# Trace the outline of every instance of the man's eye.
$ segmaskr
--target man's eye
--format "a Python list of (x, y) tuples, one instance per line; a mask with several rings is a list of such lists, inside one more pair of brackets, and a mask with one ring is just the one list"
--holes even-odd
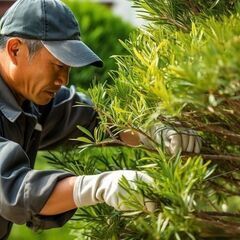
[(56, 64), (58, 68), (63, 68), (65, 66), (58, 64)]

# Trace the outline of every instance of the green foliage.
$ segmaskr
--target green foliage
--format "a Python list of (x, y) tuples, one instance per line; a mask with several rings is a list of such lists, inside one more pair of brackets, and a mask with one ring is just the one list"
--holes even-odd
[(70, 231), (71, 230), (66, 227), (64, 227), (60, 229), (53, 229), (42, 232), (34, 232), (26, 227), (27, 226), (14, 225), (13, 229), (9, 238), (9, 240), (53, 240), (53, 239), (70, 240), (74, 239), (74, 237), (69, 235)]
[[(89, 92), (101, 120), (93, 135), (80, 128), (89, 139), (79, 138), (79, 145), (85, 143), (74, 153), (76, 157), (65, 158), (73, 161), (62, 160), (62, 156), (51, 156), (51, 162), (79, 174), (93, 174), (108, 170), (125, 169), (133, 169), (145, 171), (154, 178), (154, 184), (148, 187), (142, 183), (138, 184), (138, 190), (159, 206), (155, 212), (149, 213), (139, 208), (137, 201), (133, 198), (126, 199), (130, 205), (135, 205), (136, 212), (120, 213), (105, 205), (79, 209), (77, 219), (73, 224), (75, 235), (80, 239), (200, 239), (212, 237), (225, 237), (229, 238), (240, 237), (240, 215), (229, 199), (239, 202), (240, 136), (240, 68), (239, 64), (240, 48), (240, 16), (239, 1), (165, 0), (141, 0), (134, 1), (135, 7), (141, 7), (139, 11), (143, 18), (149, 20), (148, 25), (133, 32), (127, 41), (121, 41), (128, 53), (115, 58), (118, 65), (117, 71), (111, 72), (114, 85), (100, 84), (94, 86)], [(156, 143), (152, 149), (141, 145), (134, 147), (123, 142), (118, 137), (119, 132), (129, 129), (144, 135), (154, 142), (149, 135), (149, 128), (158, 121), (173, 128), (191, 128), (197, 130), (203, 141), (201, 156), (183, 155), (168, 156)], [(123, 186), (129, 191), (126, 182), (122, 181)], [(71, 156), (71, 152), (62, 155)]]
[[(206, 20), (201, 18), (192, 23), (191, 31), (187, 33), (180, 31), (174, 31), (170, 28), (161, 28), (157, 25), (152, 25), (131, 35), (130, 39), (123, 44), (128, 51), (130, 55), (116, 57), (118, 64), (118, 71), (112, 74), (115, 85), (108, 87), (97, 86), (89, 91), (102, 120), (106, 127), (106, 115), (108, 121), (121, 129), (126, 128), (134, 128), (144, 132), (153, 122), (160, 121), (178, 127), (177, 122), (184, 126), (194, 128), (205, 132), (206, 142), (211, 142), (211, 146), (208, 146), (208, 151), (213, 148), (218, 152), (226, 153), (230, 151), (238, 153), (239, 147), (233, 148), (232, 144), (239, 145), (240, 141), (239, 134), (239, 100), (240, 83), (239, 78), (240, 74), (239, 57), (239, 31), (240, 17), (238, 13), (227, 17), (223, 16), (218, 21), (212, 17)], [(210, 121), (213, 126), (209, 126)]]
[(95, 67), (87, 67), (83, 69), (78, 69), (76, 68), (71, 70), (70, 79), (70, 83), (76, 85), (80, 86), (85, 89), (89, 87), (93, 81), (102, 82), (100, 83), (108, 82), (112, 82), (108, 74), (109, 71), (117, 68), (115, 61), (110, 57), (113, 55), (120, 55), (126, 53), (125, 49), (121, 45), (118, 41), (120, 39), (125, 39), (133, 29), (133, 27), (116, 16), (106, 7), (96, 3), (91, 3), (90, 1), (68, 0), (63, 0), (71, 9), (74, 13), (79, 23), (80, 27), (82, 40), (95, 52), (97, 53), (104, 62), (104, 66), (101, 70)]
[[(200, 23), (192, 23), (192, 30), (189, 35), (178, 31), (173, 33), (167, 29), (151, 29), (148, 31), (140, 31), (131, 35), (131, 39), (124, 44), (131, 55), (117, 57), (119, 68), (117, 73), (114, 77), (116, 86), (108, 90), (112, 96), (116, 97), (117, 102), (120, 97), (122, 105), (130, 100), (143, 97), (149, 107), (156, 107), (161, 102), (160, 108), (170, 114), (178, 114), (184, 106), (189, 104), (196, 109), (208, 106), (215, 107), (226, 96), (233, 97), (239, 89), (239, 82), (237, 77), (239, 74), (239, 63), (238, 59), (239, 49), (239, 41), (238, 36), (240, 32), (237, 27), (240, 22), (239, 14), (230, 18), (223, 18), (223, 21), (217, 22), (213, 19), (207, 20), (204, 24)], [(130, 110), (133, 104), (125, 106)], [(219, 95), (221, 98), (217, 100), (214, 95)], [(128, 94), (123, 94), (126, 90)]]
[[(70, 170), (79, 175), (96, 174), (105, 171), (123, 169), (133, 169), (145, 171), (155, 179), (155, 184), (149, 187), (142, 183), (138, 183), (138, 190), (158, 204), (158, 210), (154, 213), (142, 212), (142, 208), (138, 204), (138, 199), (134, 199), (134, 193), (131, 198), (124, 200), (129, 204), (135, 207), (136, 212), (118, 212), (112, 208), (102, 204), (96, 206), (83, 208), (79, 209), (72, 222), (72, 234), (78, 239), (167, 239), (177, 236), (186, 237), (199, 232), (198, 227), (193, 225), (194, 219), (189, 216), (194, 215), (199, 209), (199, 204), (203, 204), (204, 199), (209, 198), (212, 192), (205, 192), (204, 189), (207, 184), (207, 179), (211, 174), (214, 169), (207, 167), (209, 163), (204, 163), (200, 156), (183, 160), (179, 155), (174, 157), (166, 157), (161, 151), (153, 154), (141, 149), (122, 148), (107, 148), (99, 149), (86, 148), (78, 154), (67, 153), (68, 156), (76, 156), (71, 160), (76, 161), (77, 168)], [(128, 185), (123, 181), (122, 186), (131, 193)], [(63, 160), (67, 152), (59, 153)], [(50, 159), (55, 163), (56, 157)], [(67, 163), (69, 159), (65, 159)]]
[(191, 30), (191, 22), (200, 17), (205, 18), (212, 16), (218, 17), (222, 15), (228, 15), (236, 10), (239, 6), (239, 0), (207, 0), (209, 1), (201, 0), (176, 0), (178, 1), (170, 0), (163, 1), (161, 0), (133, 0), (135, 7), (139, 9), (139, 14), (142, 18), (147, 20), (155, 24), (168, 25), (180, 30), (187, 31)]

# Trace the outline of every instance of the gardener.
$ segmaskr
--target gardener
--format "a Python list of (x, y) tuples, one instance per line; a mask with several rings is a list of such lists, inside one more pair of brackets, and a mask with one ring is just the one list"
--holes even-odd
[[(124, 171), (106, 172), (98, 175), (88, 176), (79, 176), (63, 171), (39, 171), (33, 170), (37, 149), (49, 149), (64, 143), (77, 132), (76, 125), (80, 125), (92, 132), (97, 123), (96, 114), (91, 107), (71, 107), (78, 102), (91, 104), (90, 100), (82, 94), (76, 92), (74, 88), (67, 89), (70, 67), (82, 67), (87, 65), (102, 66), (102, 60), (86, 46), (80, 39), (78, 25), (71, 11), (58, 0), (18, 0), (6, 13), (1, 19), (0, 28), (0, 160), (0, 239), (7, 239), (13, 223), (24, 224), (34, 229), (46, 229), (61, 226), (72, 217), (77, 207), (96, 204), (104, 202), (118, 210), (130, 210), (121, 201), (119, 193), (125, 193), (118, 184), (123, 175), (131, 185), (136, 178), (146, 182), (152, 182), (151, 178), (144, 173), (132, 171)], [(183, 135), (186, 151), (199, 152), (201, 146), (196, 143), (196, 137)], [(176, 140), (173, 145), (166, 139), (168, 149), (173, 153), (183, 146)], [(143, 202), (143, 206), (150, 211), (154, 209), (154, 203)], [(127, 134), (121, 134), (124, 140), (129, 141)]]

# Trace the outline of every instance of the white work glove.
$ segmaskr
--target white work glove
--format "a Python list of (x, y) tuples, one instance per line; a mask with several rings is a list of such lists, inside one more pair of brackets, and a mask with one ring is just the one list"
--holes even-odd
[(123, 188), (123, 187), (119, 185), (120, 180), (124, 177), (128, 182), (131, 189), (137, 189), (137, 185), (136, 182), (142, 181), (150, 185), (153, 183), (153, 179), (146, 174), (138, 171), (126, 170), (117, 170), (119, 171), (104, 172), (98, 175), (94, 175), (78, 176), (75, 183), (73, 193), (73, 198), (75, 203), (77, 207), (89, 206), (104, 202), (108, 205), (113, 207), (117, 210), (122, 211), (128, 211), (137, 210), (127, 204), (126, 203), (126, 199), (131, 199), (131, 195), (134, 194), (134, 196), (142, 206), (144, 211), (152, 212), (156, 209), (155, 203), (145, 198), (138, 192), (130, 190), (130, 193)]
[[(202, 142), (200, 136), (197, 135), (196, 131), (190, 129), (176, 130), (173, 129), (169, 127), (164, 126), (161, 124), (155, 124), (150, 130), (148, 134), (155, 142), (159, 144), (170, 154), (175, 154), (179, 152), (179, 151), (191, 153), (196, 153), (196, 154), (200, 153)], [(140, 140), (142, 144), (148, 147), (153, 148), (153, 144), (151, 140), (150, 140), (145, 136), (141, 134), (140, 136)]]

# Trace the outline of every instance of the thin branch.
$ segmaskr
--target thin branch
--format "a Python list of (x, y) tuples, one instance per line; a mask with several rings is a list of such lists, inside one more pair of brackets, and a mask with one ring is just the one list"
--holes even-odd
[(176, 21), (175, 19), (167, 17), (160, 17), (160, 20), (166, 21), (170, 24), (175, 26), (185, 31), (186, 32), (190, 31), (190, 27), (189, 29), (187, 26), (185, 26), (182, 24)]
[[(196, 220), (198, 220), (204, 224), (201, 230), (200, 236), (204, 237), (232, 237), (239, 236), (240, 232), (240, 224), (236, 222), (223, 220), (223, 219), (216, 216), (212, 216), (205, 213), (195, 213)], [(218, 230), (219, 228), (219, 232)]]
[(223, 160), (228, 161), (240, 161), (240, 156), (224, 155), (210, 155), (205, 154), (201, 155), (203, 159), (208, 160), (214, 160), (225, 161)]
[(197, 15), (198, 13), (199, 15), (200, 11), (199, 6), (195, 5), (197, 4), (191, 0), (189, 0), (187, 1), (193, 13)]
[[(138, 145), (136, 146), (127, 144), (121, 141), (116, 139), (116, 140), (103, 141), (98, 143), (94, 143), (90, 145), (87, 145), (86, 148), (103, 147), (125, 147), (130, 148), (141, 149), (156, 153), (158, 153), (158, 151), (156, 150), (145, 147), (142, 145)], [(80, 146), (80, 148), (84, 148), (84, 144), (83, 146)]]
[(215, 217), (229, 217), (240, 218), (240, 213), (224, 212), (207, 211), (206, 211), (203, 211), (199, 212), (194, 212), (195, 215), (205, 215)]

